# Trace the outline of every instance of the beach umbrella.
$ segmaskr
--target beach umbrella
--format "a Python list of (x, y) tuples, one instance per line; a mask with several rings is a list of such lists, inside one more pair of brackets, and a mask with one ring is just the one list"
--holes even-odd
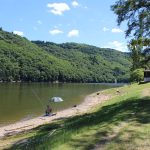
[(64, 100), (60, 97), (53, 97), (48, 101), (53, 102), (62, 102)]

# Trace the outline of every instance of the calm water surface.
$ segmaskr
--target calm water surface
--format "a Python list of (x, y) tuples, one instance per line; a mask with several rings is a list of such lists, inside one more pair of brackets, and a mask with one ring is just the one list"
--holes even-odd
[[(71, 107), (76, 104), (77, 105), (82, 102), (87, 95), (100, 90), (105, 89), (112, 87), (113, 86), (108, 85), (94, 84), (74, 84), (70, 83), (64, 84), (60, 84), (40, 83), (0, 83), (0, 126), (32, 118), (44, 114), (45, 110), (47, 104), (50, 104), (54, 111), (57, 111), (62, 110), (66, 108)], [(64, 101), (60, 103), (51, 103), (47, 100), (54, 96), (58, 96), (61, 97), (65, 100)]]

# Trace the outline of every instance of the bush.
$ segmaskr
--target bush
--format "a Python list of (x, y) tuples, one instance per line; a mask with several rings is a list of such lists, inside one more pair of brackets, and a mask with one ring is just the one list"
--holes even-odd
[(139, 82), (144, 80), (144, 69), (140, 68), (142, 69), (137, 69), (132, 72), (130, 77), (131, 79), (131, 81), (135, 82)]

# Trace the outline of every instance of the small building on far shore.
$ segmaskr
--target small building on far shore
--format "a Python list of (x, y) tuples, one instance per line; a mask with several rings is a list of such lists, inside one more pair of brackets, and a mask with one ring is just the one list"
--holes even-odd
[(150, 82), (150, 70), (145, 70), (144, 73), (144, 82)]

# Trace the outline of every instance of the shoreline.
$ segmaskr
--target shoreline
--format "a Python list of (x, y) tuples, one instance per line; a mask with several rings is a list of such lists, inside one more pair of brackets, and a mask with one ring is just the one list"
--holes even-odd
[[(89, 110), (98, 104), (99, 104), (111, 98), (111, 97), (112, 96), (103, 94), (103, 91), (101, 91), (89, 95), (85, 97), (84, 101), (76, 107), (69, 108), (58, 112), (57, 111), (56, 115), (48, 116), (41, 116), (31, 119), (23, 121), (17, 122), (13, 124), (8, 125), (0, 127), (0, 138), (4, 138), (6, 136), (13, 135), (29, 130), (37, 127), (41, 125), (47, 124), (54, 121), (64, 118), (66, 118), (77, 115), (86, 113)], [(100, 94), (97, 94), (98, 93)]]

